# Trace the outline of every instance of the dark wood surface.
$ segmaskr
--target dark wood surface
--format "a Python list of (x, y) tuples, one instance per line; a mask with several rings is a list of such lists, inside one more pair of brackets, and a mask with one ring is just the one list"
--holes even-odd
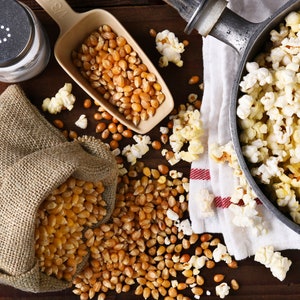
[[(143, 0), (139, 1), (121, 0), (106, 0), (87, 0), (83, 1), (75, 0), (67, 0), (74, 10), (81, 12), (94, 8), (105, 8), (116, 16), (157, 66), (159, 55), (156, 50), (154, 40), (149, 34), (149, 29), (153, 28), (158, 31), (168, 29), (176, 34), (181, 41), (185, 39), (189, 41), (189, 45), (183, 54), (184, 66), (179, 68), (172, 65), (160, 70), (174, 97), (176, 107), (181, 103), (185, 103), (188, 95), (192, 92), (200, 93), (198, 87), (189, 85), (188, 80), (193, 74), (202, 77), (201, 37), (195, 32), (188, 36), (182, 33), (186, 24), (173, 9), (160, 0)], [(285, 280), (281, 282), (272, 276), (269, 270), (254, 261), (252, 257), (239, 262), (239, 268), (233, 270), (222, 264), (218, 264), (214, 270), (203, 270), (202, 274), (207, 280), (205, 288), (212, 291), (212, 296), (203, 295), (200, 299), (219, 299), (213, 291), (214, 284), (211, 278), (216, 273), (223, 273), (229, 278), (235, 278), (240, 284), (240, 290), (231, 293), (225, 299), (253, 300), (260, 299), (272, 300), (287, 299), (300, 299), (300, 251), (292, 250), (286, 250), (281, 252), (293, 262)], [(73, 82), (59, 66), (52, 55), (49, 64), (43, 73), (36, 77), (20, 84), (31, 101), (40, 109), (43, 98), (53, 95), (66, 82)], [(70, 289), (61, 292), (37, 294), (23, 292), (7, 286), (0, 286), (0, 300), (28, 300), (39, 299), (64, 300), (79, 299)], [(23, 2), (32, 8), (44, 26), (49, 36), (52, 49), (59, 32), (58, 26), (39, 6), (35, 1), (29, 0)], [(145, 158), (150, 165), (157, 166), (164, 159), (156, 153), (152, 151)], [(109, 293), (107, 299), (143, 299), (130, 292), (125, 294), (117, 294)], [(88, 96), (74, 83), (73, 92), (77, 99), (84, 99)], [(75, 129), (73, 114), (67, 114), (64, 121), (68, 129)], [(188, 176), (190, 165), (181, 163), (175, 166)], [(153, 139), (159, 137), (159, 128), (154, 128), (149, 134)], [(0, 92), (4, 91), (8, 84), (0, 83)], [(83, 133), (94, 135), (94, 128)], [(53, 116), (45, 115), (51, 121)], [(76, 106), (75, 111), (83, 108)]]

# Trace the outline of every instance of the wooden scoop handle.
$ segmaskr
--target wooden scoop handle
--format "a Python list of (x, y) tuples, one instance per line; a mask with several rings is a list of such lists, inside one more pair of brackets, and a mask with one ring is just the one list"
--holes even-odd
[(76, 23), (77, 23), (80, 18), (82, 14), (75, 12), (68, 4), (65, 0), (36, 0), (36, 1), (53, 19), (59, 26), (60, 28), (60, 35), (61, 35), (68, 30)]

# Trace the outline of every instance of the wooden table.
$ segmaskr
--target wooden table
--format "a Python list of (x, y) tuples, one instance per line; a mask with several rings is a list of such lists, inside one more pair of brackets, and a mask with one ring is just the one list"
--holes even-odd
[[(83, 1), (73, 0), (67, 0), (74, 10), (80, 12), (95, 8), (105, 8), (118, 18), (137, 41), (152, 60), (157, 65), (159, 55), (155, 48), (154, 38), (149, 35), (149, 29), (153, 28), (158, 31), (168, 29), (176, 34), (180, 41), (187, 39), (189, 43), (183, 55), (184, 65), (181, 69), (173, 65), (160, 70), (174, 97), (176, 107), (181, 103), (185, 103), (189, 94), (194, 92), (200, 95), (199, 87), (188, 85), (188, 79), (193, 75), (199, 75), (202, 79), (201, 37), (195, 32), (188, 36), (182, 33), (186, 24), (173, 9), (160, 0), (142, 0), (138, 1), (124, 0), (105, 0), (99, 1), (87, 0)], [(236, 278), (240, 284), (240, 290), (229, 294), (226, 299), (253, 300), (263, 299), (267, 300), (290, 299), (300, 299), (300, 251), (289, 250), (281, 252), (293, 262), (285, 280), (281, 282), (272, 276), (269, 270), (254, 261), (252, 257), (239, 262), (239, 268), (234, 270), (230, 269), (223, 264), (218, 264), (214, 271), (204, 269), (202, 275), (209, 278), (215, 273), (223, 273), (230, 278)], [(20, 84), (31, 101), (41, 110), (42, 99), (51, 96), (66, 82), (73, 82), (59, 66), (52, 55), (49, 64), (43, 73), (36, 77)], [(27, 293), (5, 286), (0, 286), (0, 300), (25, 299), (29, 300), (38, 299), (50, 300), (68, 299), (68, 300), (80, 298), (73, 294), (71, 289), (60, 292), (39, 294)], [(50, 38), (52, 49), (59, 32), (58, 25), (32, 0), (23, 0), (23, 2), (33, 9), (45, 28)], [(131, 293), (117, 295), (109, 293), (107, 299), (143, 299)], [(148, 162), (154, 166), (161, 162), (163, 158), (151, 151), (146, 157)], [(212, 296), (203, 295), (200, 299), (219, 299), (213, 291), (214, 284), (212, 280), (208, 280), (206, 288), (212, 291)], [(78, 99), (84, 99), (88, 96), (74, 83), (73, 92)], [(67, 128), (77, 130), (71, 115), (64, 121)], [(181, 163), (175, 166), (189, 176), (189, 164)], [(154, 139), (159, 137), (159, 131), (157, 127), (148, 134)], [(0, 83), (0, 92), (4, 91), (8, 84)], [(95, 135), (94, 131), (90, 131), (85, 134)], [(45, 115), (52, 122), (52, 116)], [(80, 107), (74, 108), (80, 111)]]

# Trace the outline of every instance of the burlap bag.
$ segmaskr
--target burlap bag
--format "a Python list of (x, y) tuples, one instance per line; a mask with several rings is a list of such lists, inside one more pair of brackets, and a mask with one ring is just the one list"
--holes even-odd
[(83, 138), (73, 142), (68, 142), (58, 129), (52, 126), (29, 101), (22, 90), (18, 85), (10, 85), (0, 97), (0, 246), (0, 283), (11, 286), (25, 291), (40, 292), (61, 290), (70, 286), (70, 283), (50, 277), (39, 271), (38, 263), (35, 257), (34, 243), (34, 236), (37, 210), (44, 199), (57, 187), (68, 179), (71, 175), (79, 179), (90, 181), (102, 180), (105, 186), (105, 191), (103, 197), (107, 203), (107, 215), (102, 222), (108, 221), (114, 206), (118, 171), (115, 159), (104, 144), (100, 141), (92, 138)]

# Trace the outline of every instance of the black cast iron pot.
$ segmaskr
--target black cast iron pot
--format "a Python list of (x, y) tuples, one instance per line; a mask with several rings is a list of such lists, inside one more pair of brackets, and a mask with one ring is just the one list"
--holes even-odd
[(241, 58), (235, 81), (232, 89), (230, 113), (230, 129), (235, 150), (237, 154), (240, 166), (246, 177), (251, 187), (261, 201), (274, 215), (295, 232), (300, 233), (300, 225), (295, 223), (288, 215), (281, 211), (271, 199), (269, 193), (252, 177), (248, 163), (243, 155), (239, 138), (239, 128), (237, 120), (237, 101), (240, 96), (239, 84), (246, 73), (245, 68), (246, 63), (253, 60), (256, 55), (260, 53), (270, 39), (270, 31), (278, 26), (290, 12), (300, 10), (300, 0), (290, 0), (273, 14), (264, 21), (260, 23), (253, 23), (248, 21), (236, 14), (226, 6), (226, 0), (200, 0), (199, 7), (189, 22), (186, 28), (186, 32), (190, 31), (194, 28), (198, 30), (201, 35), (205, 36), (209, 34), (231, 46), (238, 52)]

